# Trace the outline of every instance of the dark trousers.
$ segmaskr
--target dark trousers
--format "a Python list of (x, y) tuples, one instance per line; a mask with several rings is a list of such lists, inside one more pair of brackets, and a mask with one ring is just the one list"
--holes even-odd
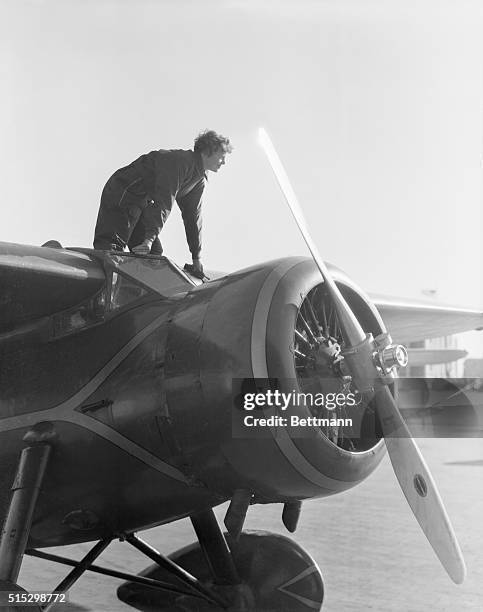
[[(142, 217), (142, 213), (150, 201), (147, 195), (141, 192), (136, 193), (128, 188), (113, 175), (106, 184), (101, 195), (101, 201), (95, 230), (94, 243), (94, 248), (101, 250), (112, 250), (123, 251), (127, 245), (130, 250), (144, 241), (145, 233)], [(156, 238), (151, 247), (151, 254), (161, 255), (163, 251), (159, 238)]]

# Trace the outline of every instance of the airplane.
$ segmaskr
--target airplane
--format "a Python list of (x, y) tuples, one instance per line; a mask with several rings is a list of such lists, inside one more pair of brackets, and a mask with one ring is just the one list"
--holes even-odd
[[(288, 532), (295, 533), (303, 500), (338, 494), (360, 484), (377, 468), (387, 449), (397, 477), (419, 524), (454, 583), (462, 583), (466, 570), (459, 546), (430, 475), (393, 399), (397, 368), (406, 363), (406, 350), (388, 336), (403, 342), (483, 327), (483, 313), (384, 298), (373, 301), (338, 268), (324, 263), (310, 237), (293, 191), (267, 134), (261, 134), (265, 153), (313, 256), (277, 259), (204, 281), (193, 277), (166, 257), (62, 247), (54, 241), (43, 247), (0, 242), (0, 347), (2, 367), (0, 373), (0, 513), (4, 521), (0, 544), (0, 606), (7, 610), (50, 610), (87, 570), (123, 580), (117, 596), (138, 610), (318, 610), (324, 599), (323, 575), (311, 557), (291, 538), (265, 532), (242, 531), (250, 504), (283, 504), (282, 520)], [(357, 421), (357, 432), (330, 423), (298, 429), (284, 426), (246, 428), (243, 400), (248, 395), (295, 391), (354, 394), (358, 403), (339, 412)], [(166, 557), (138, 536), (140, 531), (189, 516), (199, 541)], [(49, 587), (51, 595), (28, 593), (17, 582), (24, 554), (72, 567), (60, 584)], [(95, 564), (96, 559), (115, 538), (135, 548), (154, 563), (138, 576)], [(93, 546), (80, 562), (47, 552), (45, 548), (91, 541)], [(291, 405), (300, 418), (333, 416), (338, 410)], [(229, 500), (223, 533), (212, 509)], [(268, 419), (281, 414), (277, 407), (265, 407), (249, 413)]]

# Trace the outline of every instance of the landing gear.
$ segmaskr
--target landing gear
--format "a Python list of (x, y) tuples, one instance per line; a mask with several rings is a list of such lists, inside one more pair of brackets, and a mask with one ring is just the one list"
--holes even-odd
[[(121, 600), (139, 610), (146, 612), (209, 612), (226, 610), (231, 612), (274, 611), (295, 612), (321, 610), (324, 592), (321, 574), (313, 559), (299, 546), (287, 537), (267, 532), (242, 532), (238, 538), (223, 535), (211, 508), (191, 517), (199, 541), (176, 552), (168, 557), (164, 556), (134, 534), (116, 534), (119, 538), (132, 546), (156, 563), (137, 576), (93, 564), (114, 537), (114, 533), (95, 544), (82, 560), (77, 561), (39, 550), (26, 550), (25, 554), (73, 567), (71, 571), (52, 592), (61, 593), (66, 591), (87, 571), (128, 581), (118, 588), (118, 595)], [(0, 591), (26, 593), (15, 582), (17, 575), (11, 572), (7, 578), (0, 580)], [(53, 604), (42, 607), (29, 606), (29, 610), (48, 612)], [(6, 612), (17, 612), (18, 607), (3, 607), (0, 603), (0, 609)]]
[[(236, 541), (228, 535), (225, 541), (211, 509), (192, 518), (200, 543), (194, 543), (170, 555), (169, 559), (172, 563), (193, 575), (213, 593), (218, 593), (227, 603), (221, 606), (189, 595), (180, 595), (158, 591), (130, 582), (119, 587), (118, 596), (124, 602), (144, 612), (206, 612), (225, 609), (235, 611), (268, 610), (294, 612), (321, 609), (324, 591), (321, 573), (313, 559), (297, 544), (287, 537), (263, 531), (243, 532)], [(153, 565), (142, 572), (142, 577), (173, 583), (173, 575), (166, 566)]]
[[(1, 609), (7, 612), (15, 612), (26, 607), (10, 606), (8, 594), (27, 593), (20, 586), (16, 584), (28, 538), (38, 495), (46, 470), (51, 449), (50, 442), (56, 437), (50, 424), (43, 424), (35, 429), (28, 432), (24, 439), (29, 445), (22, 450), (12, 488), (12, 496), (1, 534), (0, 543), (0, 581)], [(29, 605), (27, 609), (40, 611), (41, 607)]]
[[(27, 550), (25, 554), (69, 566), (74, 568), (53, 592), (65, 592), (87, 571), (130, 581), (120, 588), (120, 593), (126, 586), (128, 595), (139, 590), (142, 594), (147, 593), (148, 601), (152, 596), (156, 604), (155, 610), (159, 609), (157, 602), (185, 600), (194, 603), (194, 610), (220, 610), (229, 609), (229, 601), (219, 589), (212, 588), (193, 575), (184, 567), (173, 559), (164, 556), (133, 533), (116, 534), (121, 541), (128, 543), (156, 563), (155, 567), (159, 569), (162, 579), (145, 575), (138, 576), (97, 565), (93, 563), (114, 538), (114, 534), (98, 542), (85, 556), (81, 562), (35, 549)], [(195, 529), (203, 531), (202, 541), (206, 550), (216, 554), (212, 558), (212, 566), (219, 580), (231, 583), (233, 579), (237, 580), (233, 563), (224, 563), (230, 554), (227, 547), (223, 556), (223, 540), (206, 541), (208, 526), (214, 519), (216, 527), (219, 530), (215, 517), (210, 517), (211, 510), (192, 518)]]

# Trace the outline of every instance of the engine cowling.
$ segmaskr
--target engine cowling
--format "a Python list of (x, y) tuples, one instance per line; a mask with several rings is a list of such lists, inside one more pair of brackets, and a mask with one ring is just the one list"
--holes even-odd
[[(347, 489), (362, 481), (376, 468), (384, 453), (383, 442), (373, 434), (343, 441), (321, 427), (304, 427), (303, 434), (290, 427), (273, 427), (253, 428), (244, 434), (243, 424), (246, 413), (237, 401), (247, 381), (277, 379), (280, 391), (304, 390), (307, 377), (301, 376), (296, 333), (301, 313), (308, 307), (305, 301), (323, 286), (318, 270), (309, 258), (285, 258), (238, 272), (193, 290), (174, 313), (167, 341), (165, 372), (167, 404), (176, 438), (196, 477), (224, 497), (231, 495), (235, 487), (252, 490), (256, 501), (270, 502), (330, 495)], [(332, 268), (332, 273), (341, 291), (364, 329), (376, 336), (384, 331), (383, 322), (368, 298), (339, 270)], [(332, 363), (325, 369), (320, 389), (328, 382), (331, 390), (347, 383), (342, 373), (336, 374)], [(315, 416), (311, 407), (300, 405), (294, 408), (301, 419)], [(311, 378), (319, 383), (320, 373), (316, 368)], [(262, 411), (267, 416), (278, 413), (276, 408)]]

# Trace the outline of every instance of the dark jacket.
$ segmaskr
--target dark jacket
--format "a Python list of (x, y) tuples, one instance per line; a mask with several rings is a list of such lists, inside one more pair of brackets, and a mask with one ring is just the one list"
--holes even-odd
[(201, 250), (201, 230), (202, 224), (201, 211), (202, 195), (205, 183), (205, 175), (201, 155), (190, 150), (157, 150), (143, 155), (127, 166), (118, 170), (111, 178), (124, 185), (129, 195), (151, 201), (143, 210), (139, 220), (144, 230), (144, 239), (154, 240), (160, 232), (170, 213), (175, 199), (181, 211), (189, 248), (193, 257), (198, 257)]

